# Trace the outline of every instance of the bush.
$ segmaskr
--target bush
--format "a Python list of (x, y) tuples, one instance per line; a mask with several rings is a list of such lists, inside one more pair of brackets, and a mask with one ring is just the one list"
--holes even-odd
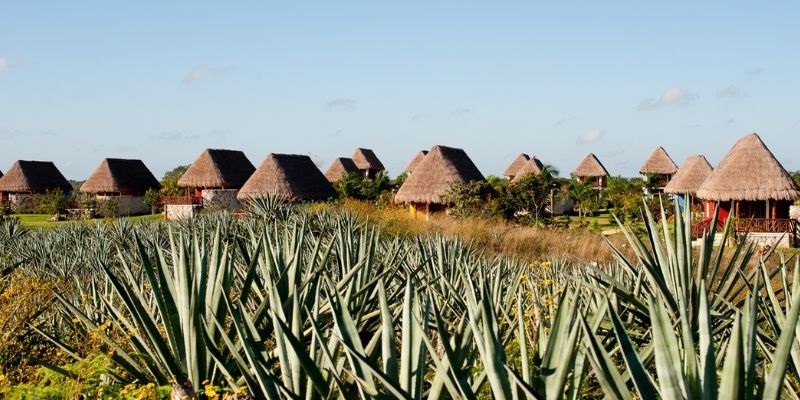
[(35, 212), (41, 214), (57, 215), (56, 214), (64, 213), (69, 206), (69, 200), (62, 190), (58, 189), (49, 190), (42, 194), (37, 194), (35, 197)]

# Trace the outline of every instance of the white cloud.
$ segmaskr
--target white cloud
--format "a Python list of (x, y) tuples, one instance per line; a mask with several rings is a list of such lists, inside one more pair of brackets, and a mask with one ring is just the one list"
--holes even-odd
[(333, 99), (325, 103), (325, 108), (331, 110), (342, 110), (351, 111), (355, 109), (356, 104), (356, 100), (352, 99), (342, 98), (336, 98), (338, 99)]
[(733, 85), (728, 85), (730, 86), (717, 90), (717, 97), (722, 98), (742, 98), (747, 97), (750, 95), (739, 88)]
[(554, 125), (557, 126), (562, 126), (571, 122), (577, 121), (576, 120), (580, 117), (576, 116), (570, 116), (570, 117), (559, 119), (561, 120), (556, 121)]
[(0, 73), (7, 71), (9, 64), (8, 60), (4, 58), (0, 57)]
[(460, 117), (472, 114), (472, 110), (468, 108), (464, 108), (462, 107), (456, 109), (452, 111), (452, 115), (456, 117)]
[(696, 99), (698, 96), (679, 87), (673, 87), (666, 90), (659, 98), (655, 100), (651, 98), (645, 99), (641, 101), (637, 108), (640, 111), (648, 110), (673, 105), (686, 106)]
[(604, 135), (604, 131), (600, 129), (589, 129), (580, 136), (576, 141), (577, 144), (584, 144), (593, 143), (599, 141)]
[(204, 79), (208, 78), (212, 76), (223, 75), (228, 73), (232, 71), (232, 67), (223, 67), (223, 68), (207, 66), (207, 65), (202, 64), (195, 67), (184, 79), (182, 83), (184, 85), (190, 85)]
[(762, 74), (765, 70), (764, 68), (758, 67), (756, 68), (752, 68), (745, 70), (745, 74), (750, 78), (754, 78)]

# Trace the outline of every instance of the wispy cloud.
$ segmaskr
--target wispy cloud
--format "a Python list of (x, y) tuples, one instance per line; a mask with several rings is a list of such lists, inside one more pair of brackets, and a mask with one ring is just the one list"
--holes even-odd
[(746, 75), (751, 78), (754, 78), (762, 74), (765, 70), (766, 69), (759, 67), (755, 67), (757, 68), (752, 68), (745, 70), (745, 75)]
[(162, 132), (150, 137), (154, 140), (161, 141), (176, 141), (174, 142), (183, 141), (187, 141), (199, 139), (201, 135), (195, 134), (191, 134), (187, 132), (181, 131), (171, 131), (167, 132)]
[(734, 85), (730, 85), (726, 87), (718, 90), (716, 94), (718, 98), (733, 98), (731, 99), (740, 98), (744, 98), (750, 95)]
[(466, 116), (472, 114), (472, 110), (468, 108), (461, 107), (452, 111), (452, 115), (456, 117), (461, 117)]
[(601, 129), (589, 129), (580, 136), (578, 138), (576, 141), (577, 144), (584, 144), (593, 143), (599, 141), (604, 136), (605, 132)]
[(0, 57), (0, 73), (3, 73), (7, 71), (9, 66), (9, 63), (7, 59), (2, 57)]
[(186, 76), (182, 82), (183, 85), (188, 86), (200, 81), (211, 77), (216, 76), (224, 75), (230, 73), (233, 69), (230, 67), (214, 67), (203, 64), (197, 66)]
[(432, 116), (430, 114), (420, 113), (416, 113), (411, 116), (411, 120), (415, 122), (421, 121), (427, 119), (428, 119)]
[(699, 96), (679, 87), (673, 87), (668, 89), (657, 99), (650, 98), (642, 100), (637, 107), (638, 111), (643, 111), (672, 105), (687, 106)]
[(725, 126), (730, 126), (736, 124), (736, 120), (733, 118), (731, 117), (727, 119), (725, 123)]
[(132, 153), (138, 150), (137, 147), (133, 146), (119, 146), (112, 149), (113, 154), (114, 153), (121, 154), (127, 154)]
[(355, 110), (356, 104), (356, 100), (352, 99), (344, 98), (337, 98), (329, 101), (325, 103), (324, 107), (329, 110), (339, 110), (350, 111)]
[(563, 118), (559, 120), (554, 123), (555, 126), (563, 126), (569, 123), (576, 121), (580, 117), (576, 116), (572, 116), (564, 118)]

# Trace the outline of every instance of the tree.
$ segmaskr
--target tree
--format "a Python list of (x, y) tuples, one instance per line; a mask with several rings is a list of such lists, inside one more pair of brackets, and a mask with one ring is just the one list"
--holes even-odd
[(183, 194), (183, 189), (178, 186), (178, 180), (186, 171), (190, 165), (180, 165), (165, 173), (161, 180), (161, 185), (162, 187), (160, 192), (162, 196), (178, 196)]
[(393, 181), (390, 179), (385, 171), (380, 171), (373, 180), (367, 179), (362, 173), (348, 173), (341, 177), (334, 185), (334, 187), (341, 198), (350, 198), (373, 201), (379, 199), (382, 195), (395, 189), (401, 185), (405, 178), (404, 176)]
[(553, 169), (546, 165), (539, 174), (527, 175), (516, 182), (510, 183), (499, 199), (499, 209), (507, 219), (514, 219), (520, 222), (538, 225), (546, 225), (550, 223), (551, 215), (547, 211), (547, 207), (552, 203), (554, 192), (560, 187), (559, 180), (553, 176)]
[(599, 208), (599, 193), (591, 183), (585, 182), (571, 181), (569, 185), (569, 197), (573, 199), (578, 212), (579, 217), (582, 218), (595, 211)]
[(444, 197), (444, 201), (450, 205), (448, 213), (452, 216), (457, 218), (478, 217), (483, 215), (485, 211), (493, 211), (491, 205), (491, 196), (494, 190), (488, 181), (470, 181), (468, 182), (456, 182), (451, 185)]

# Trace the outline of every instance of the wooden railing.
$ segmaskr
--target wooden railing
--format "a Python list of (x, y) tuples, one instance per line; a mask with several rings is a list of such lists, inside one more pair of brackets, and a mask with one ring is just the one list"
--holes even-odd
[(797, 221), (793, 219), (783, 218), (770, 219), (764, 218), (737, 218), (735, 221), (735, 230), (738, 232), (751, 232), (774, 233), (795, 233), (797, 226)]
[[(770, 233), (784, 233), (798, 235), (798, 221), (793, 219), (779, 218), (774, 219), (762, 218), (735, 218), (733, 224), (733, 228), (735, 232)], [(706, 220), (692, 225), (692, 237), (697, 238), (702, 236), (703, 232), (707, 232), (711, 230), (711, 220)], [(719, 232), (724, 229), (725, 223), (718, 220), (716, 231)]]
[(163, 196), (159, 198), (162, 205), (188, 205), (201, 204), (200, 199), (193, 196)]

